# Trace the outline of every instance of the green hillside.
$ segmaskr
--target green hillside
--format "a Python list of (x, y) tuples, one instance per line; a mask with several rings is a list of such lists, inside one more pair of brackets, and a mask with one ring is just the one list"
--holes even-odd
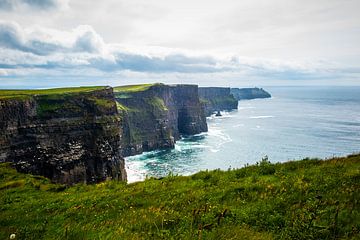
[(10, 234), (15, 234), (17, 239), (359, 239), (360, 223), (360, 155), (353, 155), (348, 157), (325, 160), (305, 160), (280, 164), (271, 164), (265, 159), (255, 166), (247, 166), (241, 169), (225, 171), (204, 171), (188, 177), (178, 176), (170, 176), (160, 179), (149, 179), (143, 182), (128, 184), (120, 182), (110, 181), (95, 185), (78, 185), (66, 188), (64, 186), (51, 184), (46, 178), (17, 173), (6, 164), (0, 164), (0, 239), (9, 239)]

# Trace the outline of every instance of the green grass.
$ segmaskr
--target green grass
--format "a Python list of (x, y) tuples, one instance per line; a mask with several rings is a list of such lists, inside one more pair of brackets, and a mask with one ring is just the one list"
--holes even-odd
[(148, 98), (148, 103), (153, 106), (154, 109), (157, 109), (161, 111), (167, 111), (168, 109), (165, 104), (163, 100), (164, 99), (162, 99), (158, 97)]
[(228, 171), (203, 171), (188, 177), (171, 175), (161, 179), (148, 179), (143, 182), (128, 184), (120, 182), (110, 181), (95, 185), (78, 185), (66, 188), (61, 185), (50, 184), (46, 178), (17, 173), (6, 164), (0, 164), (0, 239), (9, 239), (10, 234), (14, 233), (18, 239), (359, 239), (360, 221), (360, 154), (343, 158), (337, 158), (324, 161), (309, 159), (281, 164), (271, 164), (265, 159), (256, 165)]
[(93, 101), (94, 101), (95, 105), (100, 106), (105, 108), (109, 108), (114, 107), (116, 103), (112, 100), (102, 98), (94, 97), (90, 97), (89, 99)]
[(19, 99), (25, 99), (35, 95), (51, 95), (68, 94), (90, 92), (97, 90), (103, 89), (106, 87), (100, 86), (92, 86), (90, 87), (84, 87), (64, 88), (43, 89), (33, 90), (0, 90), (0, 99), (10, 99), (14, 98)]
[(114, 87), (114, 92), (117, 93), (129, 93), (145, 91), (149, 89), (151, 87), (157, 85), (161, 85), (161, 83), (157, 83), (153, 84), (143, 84), (133, 85), (129, 85)]
[(118, 110), (121, 111), (128, 111), (129, 109), (129, 108), (122, 104), (116, 101), (116, 105)]

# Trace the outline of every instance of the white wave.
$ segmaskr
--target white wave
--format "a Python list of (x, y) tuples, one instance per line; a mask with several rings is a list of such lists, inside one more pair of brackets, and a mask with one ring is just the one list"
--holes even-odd
[(238, 110), (250, 109), (254, 109), (256, 107), (250, 106), (240, 106), (239, 105)]
[(235, 116), (231, 113), (233, 112), (225, 111), (220, 111), (221, 116), (216, 116), (216, 113), (212, 114), (211, 116), (207, 117), (207, 120), (217, 120), (227, 118), (231, 118)]
[(261, 119), (270, 118), (274, 118), (274, 116), (269, 115), (265, 115), (263, 116), (252, 116), (248, 118), (253, 119)]
[(176, 143), (174, 147), (174, 150), (177, 151), (181, 152), (182, 151), (182, 147), (178, 144), (180, 143)]
[(144, 163), (140, 161), (125, 161), (127, 176), (127, 182), (130, 183), (141, 181), (143, 181), (146, 177), (146, 171), (144, 168)]
[(220, 151), (222, 146), (223, 145), (232, 141), (231, 136), (223, 132), (223, 130), (219, 128), (215, 128), (211, 127), (208, 132), (208, 137), (211, 138), (216, 139), (216, 141), (209, 141), (213, 143), (214, 144), (208, 145), (210, 152), (215, 153)]
[(217, 149), (211, 148), (210, 151), (214, 153), (221, 151), (219, 150), (221, 149)]

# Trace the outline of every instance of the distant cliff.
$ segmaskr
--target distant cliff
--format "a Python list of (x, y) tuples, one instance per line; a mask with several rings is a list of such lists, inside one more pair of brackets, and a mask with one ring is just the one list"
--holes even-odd
[(16, 91), (0, 90), (0, 162), (12, 162), (18, 171), (40, 175), (50, 178), (54, 182), (70, 184), (81, 182), (90, 183), (100, 182), (108, 178), (126, 180), (126, 174), (124, 166), (124, 160), (119, 153), (121, 129), (119, 128), (120, 120), (115, 102), (112, 87), (93, 87), (91, 88), (80, 88)]
[(230, 92), (230, 88), (216, 87), (200, 87), (199, 90), (199, 96), (201, 100), (202, 103), (204, 104), (205, 110), (206, 115), (209, 116), (216, 111), (237, 109), (238, 105), (238, 102)]
[(261, 88), (231, 88), (230, 90), (232, 95), (238, 100), (243, 100), (261, 98), (269, 98), (272, 96), (268, 92)]
[(177, 85), (149, 84), (137, 85), (115, 87), (115, 96), (122, 121), (121, 122), (122, 133), (121, 140), (121, 152), (123, 156), (128, 156), (151, 150), (174, 147), (175, 141), (179, 139), (181, 134), (189, 135), (207, 131), (207, 127), (206, 120), (202, 105), (199, 100), (197, 85)]

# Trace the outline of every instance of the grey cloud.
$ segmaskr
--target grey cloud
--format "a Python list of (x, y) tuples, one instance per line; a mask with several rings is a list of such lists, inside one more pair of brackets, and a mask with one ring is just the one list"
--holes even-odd
[[(219, 72), (229, 70), (224, 67), (219, 68), (217, 65), (218, 61), (211, 57), (206, 56), (194, 57), (187, 56), (183, 54), (168, 54), (163, 57), (142, 55), (142, 54), (124, 52), (120, 50), (106, 51), (107, 46), (99, 35), (89, 26), (81, 26), (72, 31), (74, 41), (71, 45), (63, 43), (62, 39), (50, 40), (47, 38), (42, 39), (41, 36), (47, 34), (38, 34), (36, 39), (30, 34), (15, 23), (0, 22), (0, 48), (13, 50), (26, 53), (30, 53), (43, 60), (41, 65), (34, 65), (31, 61), (27, 64), (17, 66), (22, 68), (27, 67), (44, 68), (71, 67), (72, 61), (74, 66), (88, 67), (107, 72), (122, 70), (129, 70), (139, 72), (182, 72), (186, 73), (203, 72)], [(7, 67), (16, 68), (16, 64), (13, 66), (3, 63), (3, 69), (6, 64)], [(56, 59), (50, 61), (54, 55), (58, 55)], [(104, 51), (110, 58), (103, 55)], [(25, 58), (19, 59), (21, 63)]]
[(13, 7), (12, 1), (10, 0), (0, 0), (0, 9), (7, 10), (11, 10)]
[(6, 48), (13, 49), (25, 52), (29, 52), (38, 55), (47, 55), (52, 52), (62, 50), (65, 48), (57, 44), (38, 40), (34, 39), (27, 39), (23, 30), (17, 24), (13, 23), (0, 23), (0, 47)]
[(128, 69), (133, 71), (144, 72), (220, 72), (226, 70), (225, 68), (217, 68), (215, 59), (208, 57), (189, 57), (184, 55), (178, 54), (169, 55), (163, 58), (157, 57), (150, 57), (136, 54), (120, 53), (116, 53), (116, 67), (123, 69)]
[(64, 0), (0, 0), (0, 10), (17, 10), (18, 8), (23, 6), (32, 8), (37, 9), (42, 9), (42, 10), (58, 8), (59, 7), (66, 3)]
[(103, 44), (104, 44), (100, 36), (97, 35), (91, 28), (87, 27), (77, 36), (76, 35), (76, 40), (73, 46), (66, 46), (66, 44), (58, 41), (53, 41), (46, 39), (36, 39), (31, 37), (27, 35), (23, 29), (16, 23), (0, 22), (0, 47), (22, 51), (32, 53), (36, 55), (49, 55), (54, 53), (65, 52), (82, 52), (95, 53), (100, 52)]

